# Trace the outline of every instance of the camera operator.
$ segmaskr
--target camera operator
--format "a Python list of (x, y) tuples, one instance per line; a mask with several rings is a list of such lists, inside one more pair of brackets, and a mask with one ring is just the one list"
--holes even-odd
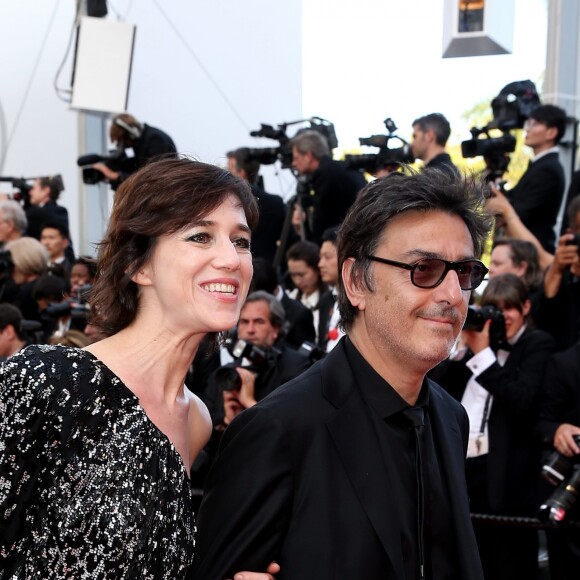
[(66, 255), (66, 251), (70, 244), (70, 236), (67, 228), (58, 222), (46, 222), (42, 228), (40, 241), (47, 251), (49, 255), (49, 268), (59, 267), (67, 280), (70, 275), (72, 264), (68, 259)]
[(4, 200), (0, 202), (0, 247), (2, 247), (8, 242), (21, 238), (26, 232), (28, 225), (26, 215), (20, 203), (13, 200)]
[(534, 157), (526, 171), (518, 183), (508, 194), (509, 200), (522, 222), (538, 240), (547, 251), (553, 253), (555, 248), (556, 236), (554, 229), (564, 194), (565, 178), (562, 166), (559, 161), (558, 144), (564, 135), (566, 127), (566, 112), (561, 108), (551, 105), (541, 105), (532, 110), (524, 125), (526, 145), (532, 148)]
[[(544, 442), (575, 463), (580, 460), (580, 448), (573, 439), (573, 435), (580, 435), (580, 342), (565, 351), (556, 354), (549, 360), (541, 393), (539, 417), (537, 431)], [(561, 528), (547, 531), (550, 571), (551, 580), (577, 580), (580, 569), (580, 530)], [(566, 517), (577, 522), (580, 518), (577, 507), (571, 516)]]
[(259, 210), (259, 223), (252, 233), (252, 255), (266, 259), (269, 263), (273, 263), (285, 219), (286, 213), (284, 202), (280, 196), (267, 193), (258, 183), (259, 161), (248, 159), (248, 148), (239, 148), (227, 154), (228, 170), (233, 174), (248, 182), (257, 201)]
[(412, 123), (413, 133), (413, 140), (411, 144), (412, 151), (415, 158), (421, 159), (424, 163), (424, 168), (434, 168), (453, 175), (458, 175), (458, 169), (453, 163), (449, 155), (445, 149), (446, 144), (451, 132), (450, 125), (447, 119), (441, 113), (432, 113), (418, 118)]
[[(467, 348), (458, 351), (433, 371), (433, 378), (446, 388), (466, 409), (471, 423), (466, 465), (466, 475), (472, 513), (532, 517), (537, 516), (540, 452), (534, 436), (540, 390), (547, 361), (554, 349), (553, 339), (544, 332), (529, 328), (527, 317), (530, 310), (530, 303), (523, 280), (512, 274), (503, 274), (490, 280), (482, 296), (482, 307), (494, 306), (493, 315), (487, 320), (480, 331), (463, 329), (461, 338)], [(486, 579), (498, 580), (536, 577), (538, 552), (537, 533), (534, 529), (491, 526), (475, 522), (474, 526)], [(490, 337), (505, 333), (495, 344)]]
[(313, 130), (308, 130), (294, 136), (291, 140), (293, 160), (292, 165), (299, 175), (306, 177), (305, 191), (300, 194), (300, 202), (306, 211), (310, 234), (308, 238), (316, 243), (320, 244), (322, 234), (328, 228), (339, 225), (356, 198), (357, 194), (366, 182), (361, 173), (353, 169), (348, 169), (343, 162), (332, 160), (328, 144), (321, 134)]
[(60, 175), (49, 177), (42, 177), (35, 179), (32, 187), (29, 193), (29, 206), (25, 205), (25, 210), (28, 223), (27, 234), (35, 239), (40, 240), (42, 228), (45, 223), (61, 223), (68, 231), (69, 227), (69, 221), (67, 209), (57, 203), (64, 186)]
[(176, 147), (170, 136), (159, 129), (140, 122), (132, 115), (124, 113), (113, 117), (110, 129), (110, 140), (117, 145), (118, 149), (126, 152), (122, 170), (114, 171), (103, 162), (96, 163), (91, 166), (101, 172), (110, 183), (113, 189), (117, 188), (128, 176), (154, 158), (159, 156), (178, 153)]

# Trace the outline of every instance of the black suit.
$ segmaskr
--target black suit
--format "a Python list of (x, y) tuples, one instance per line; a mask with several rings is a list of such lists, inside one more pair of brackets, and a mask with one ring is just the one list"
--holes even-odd
[(444, 152), (436, 156), (432, 159), (425, 165), (425, 169), (436, 169), (451, 175), (456, 178), (459, 174), (457, 167), (453, 163), (449, 154)]
[[(199, 515), (196, 559), (188, 578), (214, 580), (229, 577), (238, 569), (263, 570), (273, 558), (281, 565), (280, 579), (401, 579), (405, 577), (396, 498), (392, 490), (391, 477), (397, 477), (397, 466), (383, 462), (380, 441), (368, 407), (359, 391), (356, 378), (346, 356), (344, 339), (327, 357), (298, 378), (280, 388), (256, 406), (243, 412), (224, 434), (219, 457), (208, 479), (207, 491)], [(449, 521), (456, 538), (458, 576), (463, 580), (482, 580), (482, 574), (470, 520), (464, 474), (467, 419), (464, 409), (430, 380), (430, 418), (446, 488), (452, 500)]]
[(312, 231), (311, 240), (320, 245), (323, 233), (327, 229), (341, 224), (348, 211), (356, 198), (359, 191), (365, 186), (366, 182), (362, 174), (355, 170), (348, 169), (343, 162), (333, 160), (329, 157), (322, 157), (318, 168), (310, 175), (307, 184), (307, 192), (306, 199), (311, 200), (312, 206), (308, 211), (312, 210)]
[(286, 318), (284, 326), (285, 330), (284, 341), (293, 348), (297, 349), (305, 342), (310, 342), (314, 343), (316, 338), (312, 312), (300, 302), (291, 298), (284, 292), (281, 301), (281, 303), (285, 311)]
[(516, 212), (525, 226), (531, 231), (546, 250), (553, 253), (555, 249), (556, 238), (554, 228), (564, 193), (565, 185), (565, 175), (557, 153), (552, 152), (531, 163), (518, 183), (509, 194), (509, 198)]
[(51, 200), (42, 206), (30, 206), (26, 211), (26, 215), (28, 224), (27, 229), (27, 235), (36, 238), (34, 239), (40, 240), (42, 230), (45, 224), (50, 223), (57, 223), (69, 229), (69, 221), (67, 209), (59, 205), (54, 201)]
[(331, 288), (322, 294), (319, 301), (319, 307), (318, 338), (317, 343), (320, 348), (325, 348), (328, 341), (328, 335), (329, 325), (333, 310), (334, 309), (335, 299)]
[(252, 233), (252, 252), (253, 256), (263, 258), (272, 264), (277, 250), (277, 243), (280, 238), (286, 215), (286, 207), (281, 197), (277, 195), (269, 194), (257, 185), (251, 185), (252, 191), (257, 201), (259, 212), (259, 221), (257, 226)]

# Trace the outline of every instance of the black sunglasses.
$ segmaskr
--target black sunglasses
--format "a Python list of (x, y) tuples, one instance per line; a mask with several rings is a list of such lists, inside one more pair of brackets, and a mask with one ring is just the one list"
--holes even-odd
[(448, 272), (452, 270), (456, 272), (458, 277), (460, 286), (462, 290), (473, 290), (479, 286), (488, 272), (488, 270), (484, 264), (478, 260), (473, 259), (458, 261), (454, 262), (436, 258), (423, 258), (414, 263), (410, 264), (395, 261), (375, 256), (369, 255), (366, 257), (370, 260), (405, 269), (410, 271), (411, 282), (417, 287), (425, 289), (433, 288), (441, 284)]

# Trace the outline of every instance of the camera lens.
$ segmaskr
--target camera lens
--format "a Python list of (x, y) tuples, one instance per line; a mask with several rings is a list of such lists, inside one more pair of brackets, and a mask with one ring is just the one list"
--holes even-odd
[(215, 380), (219, 388), (227, 391), (238, 390), (241, 388), (241, 379), (238, 373), (235, 368), (227, 367), (222, 367), (216, 370)]

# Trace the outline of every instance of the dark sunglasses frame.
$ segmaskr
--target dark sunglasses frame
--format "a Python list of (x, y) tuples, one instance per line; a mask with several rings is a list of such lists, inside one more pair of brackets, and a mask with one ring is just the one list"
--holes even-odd
[[(409, 270), (411, 281), (417, 288), (428, 289), (434, 288), (441, 284), (450, 270), (456, 271), (461, 283), (460, 273), (460, 269), (467, 264), (475, 264), (481, 268), (481, 278), (477, 284), (466, 287), (460, 286), (462, 290), (473, 290), (479, 286), (488, 272), (488, 268), (480, 261), (475, 259), (471, 259), (459, 261), (449, 261), (438, 258), (422, 258), (411, 264), (391, 260), (371, 255), (367, 255), (367, 259), (374, 261), (404, 269)], [(428, 285), (420, 285), (416, 283), (414, 278), (417, 267), (425, 261), (435, 261), (444, 264), (444, 269), (439, 278), (434, 284)]]

